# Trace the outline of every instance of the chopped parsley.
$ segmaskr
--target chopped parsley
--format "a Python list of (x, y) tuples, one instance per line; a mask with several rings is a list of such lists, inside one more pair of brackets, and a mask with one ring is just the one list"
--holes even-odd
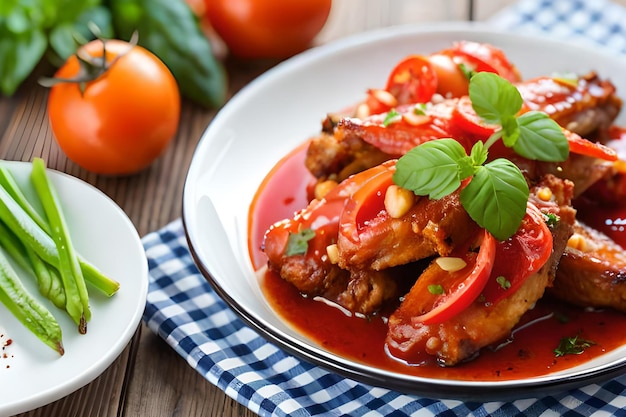
[(395, 122), (399, 119), (400, 115), (395, 109), (391, 109), (386, 115), (382, 123), (384, 127), (386, 127), (391, 124)]
[(511, 284), (509, 280), (508, 280), (503, 276), (499, 276), (496, 278), (496, 282), (505, 290), (509, 289), (511, 286)]
[(572, 337), (565, 337), (561, 339), (558, 346), (554, 351), (556, 357), (560, 357), (569, 354), (581, 354), (588, 348), (596, 344), (592, 341), (580, 338), (579, 335)]
[(308, 247), (308, 241), (315, 237), (315, 231), (309, 228), (301, 230), (297, 233), (289, 233), (285, 255), (288, 256), (299, 255), (303, 255), (307, 253)]
[(430, 284), (432, 285), (428, 285), (428, 290), (431, 294), (435, 295), (439, 295), (444, 294), (444, 289), (442, 285), (438, 284)]
[(425, 115), (426, 113), (426, 104), (424, 103), (419, 103), (417, 104), (416, 104), (413, 110), (413, 113), (417, 115)]
[(550, 228), (553, 228), (557, 226), (560, 219), (561, 218), (557, 215), (553, 213), (544, 213), (543, 212), (546, 225)]

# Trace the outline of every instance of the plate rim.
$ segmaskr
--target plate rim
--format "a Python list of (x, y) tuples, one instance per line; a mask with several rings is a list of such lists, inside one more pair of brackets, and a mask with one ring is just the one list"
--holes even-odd
[[(592, 51), (588, 45), (583, 45), (535, 34), (522, 34), (499, 28), (480, 22), (436, 22), (418, 25), (401, 25), (376, 29), (348, 36), (311, 49), (282, 62), (259, 76), (241, 89), (216, 115), (203, 134), (194, 152), (183, 189), (182, 222), (185, 237), (193, 260), (204, 278), (218, 295), (240, 319), (264, 338), (297, 358), (319, 366), (326, 370), (363, 383), (408, 394), (414, 394), (430, 398), (478, 401), (509, 401), (529, 398), (544, 397), (550, 393), (576, 388), (589, 384), (601, 382), (622, 374), (626, 368), (626, 358), (595, 368), (566, 375), (549, 375), (521, 380), (489, 381), (465, 381), (425, 378), (392, 372), (392, 381), (388, 371), (371, 368), (369, 372), (365, 372), (366, 365), (352, 362), (329, 351), (325, 357), (320, 357), (321, 348), (292, 341), (290, 337), (279, 330), (274, 329), (253, 313), (248, 311), (222, 287), (219, 281), (214, 278), (195, 245), (196, 235), (190, 224), (192, 181), (199, 167), (195, 163), (197, 154), (209, 145), (208, 135), (214, 122), (253, 92), (257, 85), (262, 84), (266, 78), (271, 77), (316, 59), (317, 55), (324, 56), (349, 48), (357, 47), (373, 40), (380, 41), (402, 35), (417, 35), (457, 32), (479, 35), (500, 35), (510, 38), (549, 42), (555, 46), (561, 45), (584, 52), (608, 56), (606, 49)], [(626, 62), (626, 57), (611, 55), (611, 59)], [(434, 390), (438, 396), (433, 397)]]

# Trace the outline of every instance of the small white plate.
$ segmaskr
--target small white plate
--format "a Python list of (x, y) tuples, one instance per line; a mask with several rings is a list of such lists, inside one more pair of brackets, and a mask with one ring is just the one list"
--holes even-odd
[[(53, 170), (47, 170), (57, 189), (75, 248), (84, 257), (110, 277), (120, 282), (120, 289), (113, 297), (107, 298), (93, 289), (89, 292), (93, 318), (88, 324), (87, 334), (81, 336), (66, 313), (58, 309), (40, 295), (33, 278), (24, 275), (22, 281), (34, 296), (42, 300), (62, 326), (65, 355), (60, 356), (21, 325), (4, 306), (0, 304), (0, 346), (9, 338), (13, 341), (0, 352), (4, 357), (0, 357), (0, 416), (11, 415), (37, 408), (67, 395), (87, 384), (103, 372), (120, 354), (136, 331), (144, 311), (148, 285), (148, 270), (146, 256), (136, 229), (124, 212), (106, 195), (91, 185), (76, 178)], [(32, 163), (1, 161), (2, 165), (10, 169), (18, 182), (30, 198), (36, 198), (29, 181)]]
[(547, 395), (552, 390), (562, 390), (596, 381), (624, 371), (626, 363), (626, 346), (606, 354), (583, 365), (566, 371), (529, 379), (497, 382), (481, 381), (458, 381), (410, 376), (378, 369), (346, 359), (328, 351), (296, 331), (276, 314), (263, 296), (248, 253), (248, 212), (253, 196), (264, 178), (278, 161), (300, 144), (320, 131), (320, 122), (327, 112), (340, 110), (364, 98), (367, 88), (383, 87), (394, 64), (409, 54), (428, 54), (449, 47), (454, 41), (467, 40), (490, 43), (502, 49), (526, 78), (557, 73), (596, 71), (616, 84), (619, 92), (626, 94), (626, 63), (624, 59), (586, 48), (549, 39), (491, 30), (483, 26), (459, 23), (395, 27), (362, 34), (314, 49), (286, 61), (261, 76), (236, 95), (220, 112), (207, 129), (196, 150), (185, 185), (183, 201), (183, 221), (193, 255), (200, 269), (219, 294), (247, 323), (268, 339), (299, 357), (351, 378), (375, 385), (438, 398), (466, 398), (486, 400)]

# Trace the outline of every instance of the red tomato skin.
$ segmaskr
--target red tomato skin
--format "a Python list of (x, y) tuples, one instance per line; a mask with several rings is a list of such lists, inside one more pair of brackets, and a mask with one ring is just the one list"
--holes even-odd
[(437, 93), (438, 93), (445, 97), (461, 97), (468, 94), (469, 80), (450, 56), (444, 54), (438, 53), (429, 56), (429, 60), (437, 76)]
[(456, 43), (452, 48), (442, 51), (442, 53), (450, 55), (453, 59), (457, 59), (470, 65), (470, 68), (479, 71), (493, 72), (513, 83), (521, 81), (521, 76), (518, 69), (510, 62), (502, 50), (490, 44), (468, 41), (462, 41)]
[(330, 13), (332, 0), (206, 0), (206, 15), (215, 31), (227, 45), (231, 54), (240, 58), (285, 58), (296, 54), (311, 46), (312, 41), (324, 26)]
[(459, 314), (472, 304), (486, 286), (495, 262), (496, 239), (484, 229), (482, 241), (478, 255), (474, 265), (465, 278), (450, 294), (443, 297), (430, 311), (412, 318), (412, 323), (420, 323), (424, 325), (438, 324), (447, 321)]
[(409, 55), (399, 62), (389, 75), (386, 86), (386, 90), (396, 97), (399, 105), (405, 104), (422, 103), (430, 101), (433, 95), (437, 90), (437, 74), (434, 68), (426, 57), (419, 55)]
[[(135, 45), (132, 50), (115, 62), (104, 75), (93, 81), (87, 83), (83, 94), (77, 83), (58, 83), (50, 91), (48, 102), (48, 113), (51, 127), (57, 142), (67, 157), (88, 171), (108, 175), (124, 175), (137, 172), (145, 168), (161, 155), (176, 133), (180, 116), (180, 95), (176, 81), (167, 67), (150, 52)], [(72, 56), (55, 74), (55, 78), (73, 78), (80, 68), (76, 57)], [(129, 43), (109, 39), (106, 43), (108, 61), (129, 49)], [(93, 56), (102, 56), (102, 43), (97, 40), (83, 46)]]
[[(549, 259), (552, 252), (553, 242), (552, 235), (540, 211), (534, 204), (528, 203), (526, 215), (517, 233), (506, 241), (498, 242), (496, 250), (496, 257), (498, 261), (494, 266), (491, 277), (483, 289), (484, 303), (493, 305), (517, 291), (529, 277), (540, 269)], [(510, 282), (510, 288), (503, 288), (496, 280), (498, 276), (504, 276)]]

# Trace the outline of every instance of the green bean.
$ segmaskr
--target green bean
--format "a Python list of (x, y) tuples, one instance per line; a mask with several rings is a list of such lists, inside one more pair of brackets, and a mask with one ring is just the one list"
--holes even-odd
[(26, 248), (27, 255), (32, 265), (32, 269), (37, 280), (39, 287), (40, 293), (50, 300), (57, 308), (64, 310), (66, 309), (66, 301), (65, 292), (61, 282), (61, 278), (57, 269), (48, 264), (44, 261), (30, 248)]
[(7, 254), (24, 270), (32, 272), (36, 278), (40, 293), (51, 301), (58, 308), (65, 310), (65, 295), (62, 286), (59, 285), (60, 277), (57, 270), (52, 266), (43, 261), (32, 249), (23, 245), (11, 230), (8, 229), (4, 223), (0, 222), (0, 247), (4, 248)]
[[(50, 234), (50, 228), (48, 223), (31, 204), (26, 197), (10, 172), (6, 167), (0, 166), (0, 188), (4, 188), (13, 199), (31, 218), (45, 233)], [(116, 293), (120, 286), (118, 282), (108, 277), (92, 264), (78, 254), (80, 267), (85, 279), (95, 288), (109, 297)]]
[(54, 317), (48, 310), (29, 294), (20, 281), (19, 278), (6, 257), (5, 251), (0, 248), (0, 300), (17, 319), (38, 338), (56, 351), (61, 355), (65, 354), (62, 342), (62, 332), (60, 326)]
[(34, 158), (31, 175), (31, 181), (38, 195), (50, 224), (51, 235), (56, 246), (59, 258), (59, 264), (58, 268), (62, 279), (66, 300), (66, 311), (78, 325), (80, 333), (85, 333), (87, 324), (91, 317), (88, 294), (83, 275), (74, 249), (57, 193), (56, 189), (47, 175), (45, 162), (40, 158)]
[(22, 268), (26, 270), (32, 270), (32, 264), (28, 260), (26, 250), (22, 243), (16, 238), (14, 233), (5, 226), (5, 224), (0, 221), (0, 247), (4, 248), (7, 254)]
[(24, 194), (8, 168), (0, 165), (0, 186), (4, 187), (5, 189), (11, 196), (28, 214), (42, 229), (49, 233), (49, 227), (47, 222), (30, 203)]

